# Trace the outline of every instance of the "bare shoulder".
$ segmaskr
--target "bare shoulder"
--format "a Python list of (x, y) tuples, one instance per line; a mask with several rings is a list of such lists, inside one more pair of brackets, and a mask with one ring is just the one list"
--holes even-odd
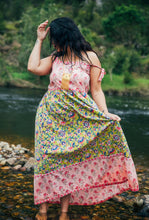
[(87, 54), (89, 58), (92, 63), (92, 65), (95, 65), (101, 67), (101, 64), (98, 57), (96, 53), (92, 51), (88, 51)]

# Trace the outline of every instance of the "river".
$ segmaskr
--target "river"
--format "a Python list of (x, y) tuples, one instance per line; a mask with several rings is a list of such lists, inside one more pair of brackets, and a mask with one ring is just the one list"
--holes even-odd
[[(0, 88), (0, 141), (6, 141), (12, 144), (21, 144), (27, 148), (34, 149), (34, 123), (36, 111), (40, 100), (46, 91), (42, 90), (24, 89), (14, 88)], [(134, 97), (106, 96), (106, 99), (109, 112), (117, 114), (121, 117), (121, 124), (128, 142), (134, 161), (137, 166), (149, 167), (149, 97)], [(28, 174), (14, 173), (4, 171), (0, 173), (1, 181), (0, 188), (1, 192), (0, 211), (0, 219), (33, 219), (25, 216), (31, 216), (38, 210), (33, 204), (33, 173), (29, 175)], [(117, 204), (112, 204), (112, 206), (115, 211), (111, 211), (112, 213), (116, 212), (117, 219), (122, 219), (120, 214), (124, 214), (122, 210), (120, 211), (119, 216), (117, 212), (118, 208)], [(100, 206), (102, 210), (107, 209), (108, 200), (107, 202)], [(96, 209), (87, 209), (89, 213), (97, 213)], [(127, 213), (127, 208), (123, 207), (126, 217), (130, 213)], [(57, 206), (51, 206), (51, 209), (57, 211)], [(86, 209), (84, 209), (82, 216), (86, 215)], [(106, 219), (114, 219), (114, 215), (113, 213), (113, 217)], [(72, 207), (72, 212), (76, 212), (73, 209)], [(103, 215), (106, 213), (103, 210)], [(129, 218), (122, 218), (127, 219)]]
[[(0, 88), (0, 141), (7, 141), (16, 144), (20, 143), (24, 146), (34, 149), (34, 123), (36, 111), (38, 105), (41, 98), (45, 92), (44, 90), (21, 89), (15, 88)], [(143, 164), (149, 165), (149, 97), (126, 97), (110, 96), (106, 96), (107, 106), (108, 106), (109, 112), (117, 114), (121, 117), (121, 125), (123, 129), (129, 145), (132, 154), (135, 160)]]

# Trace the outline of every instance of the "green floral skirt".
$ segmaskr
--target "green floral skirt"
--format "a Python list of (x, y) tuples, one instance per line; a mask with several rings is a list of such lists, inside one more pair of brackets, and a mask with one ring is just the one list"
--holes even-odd
[(102, 113), (99, 110), (96, 104), (88, 94), (69, 90), (68, 91), (58, 89), (60, 90), (48, 91), (43, 97), (37, 109), (35, 129), (35, 155), (34, 192), (34, 198), (35, 204), (46, 202), (53, 203), (60, 203), (60, 197), (71, 193), (70, 204), (87, 205), (91, 205), (100, 203), (124, 191), (129, 190), (136, 191), (139, 189), (138, 182), (134, 165), (127, 142), (119, 122), (112, 120)]

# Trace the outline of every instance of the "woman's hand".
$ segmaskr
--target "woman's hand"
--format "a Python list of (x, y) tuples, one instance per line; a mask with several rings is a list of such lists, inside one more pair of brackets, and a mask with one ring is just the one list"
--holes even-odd
[(108, 113), (105, 114), (106, 116), (113, 120), (120, 121), (121, 119), (119, 116), (108, 112)]
[(46, 26), (48, 25), (48, 20), (46, 20), (46, 21), (40, 24), (37, 29), (37, 39), (41, 41), (42, 41), (46, 38), (47, 34), (50, 29), (50, 28), (49, 26), (46, 30)]

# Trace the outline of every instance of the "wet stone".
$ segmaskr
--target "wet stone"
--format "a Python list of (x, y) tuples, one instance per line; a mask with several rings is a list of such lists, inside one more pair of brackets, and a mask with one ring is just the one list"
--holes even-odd
[(116, 196), (111, 199), (113, 200), (120, 203), (124, 202), (126, 200), (122, 197), (120, 196)]
[(13, 170), (18, 170), (23, 166), (19, 165), (17, 165), (13, 167)]
[(19, 165), (24, 166), (27, 161), (28, 160), (23, 158), (18, 160), (17, 160), (14, 165), (14, 166)]
[(17, 158), (9, 158), (11, 159), (7, 159), (7, 163), (10, 165), (13, 165), (15, 163), (16, 159)]
[(0, 165), (4, 166), (6, 164), (7, 160), (3, 159), (5, 160), (0, 161)]
[(21, 144), (19, 144), (17, 145), (16, 146), (17, 149), (21, 149)]
[(23, 166), (29, 171), (34, 168), (35, 159), (32, 157), (30, 157), (26, 164)]
[(24, 150), (20, 150), (19, 152), (20, 154), (24, 154), (26, 152)]
[(26, 167), (23, 167), (19, 169), (24, 172), (25, 170), (26, 172)]
[(5, 166), (0, 169), (5, 170), (10, 170), (12, 168), (8, 166)]
[(3, 157), (0, 158), (0, 164), (1, 162), (2, 161), (6, 159)]

